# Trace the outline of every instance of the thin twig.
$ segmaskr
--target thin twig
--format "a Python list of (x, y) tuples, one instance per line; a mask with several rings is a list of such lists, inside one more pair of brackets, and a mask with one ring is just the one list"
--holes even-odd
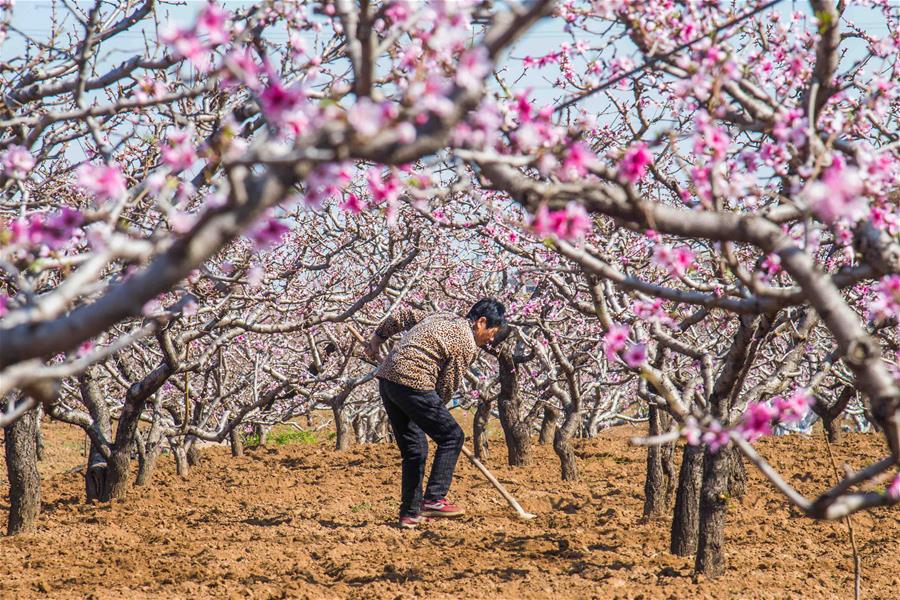
[[(854, 565), (854, 600), (860, 600), (861, 594), (861, 560), (855, 539), (854, 530), (850, 513), (844, 517), (848, 529), (849, 539), (853, 553)], [(827, 432), (823, 426), (823, 434), (831, 464), (838, 484), (841, 480), (841, 476), (838, 469), (828, 436)]]

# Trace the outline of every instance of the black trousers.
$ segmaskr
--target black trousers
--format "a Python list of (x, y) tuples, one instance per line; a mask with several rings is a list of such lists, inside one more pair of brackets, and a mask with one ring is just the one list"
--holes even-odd
[(416, 516), (420, 511), (423, 498), (422, 484), (428, 451), (426, 435), (436, 442), (437, 448), (424, 496), (425, 501), (439, 500), (445, 497), (450, 487), (457, 460), (464, 442), (464, 433), (434, 390), (424, 391), (411, 388), (379, 378), (379, 391), (402, 457), (401, 500), (400, 515)]

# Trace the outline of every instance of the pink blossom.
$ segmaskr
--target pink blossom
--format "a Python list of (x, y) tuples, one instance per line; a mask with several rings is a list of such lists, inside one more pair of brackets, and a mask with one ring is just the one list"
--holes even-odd
[(798, 389), (787, 398), (779, 397), (773, 398), (774, 407), (778, 415), (778, 421), (786, 423), (792, 423), (800, 421), (807, 413), (810, 407), (814, 404), (815, 400), (806, 390)]
[(627, 350), (622, 355), (623, 359), (629, 367), (637, 369), (644, 365), (647, 360), (646, 345), (642, 343), (636, 343), (629, 346)]
[(0, 294), (0, 318), (6, 315), (8, 311), (8, 300), (9, 300), (8, 296), (4, 294)]
[(260, 68), (256, 61), (252, 52), (248, 48), (242, 47), (231, 51), (226, 55), (225, 62), (231, 72), (238, 79), (242, 82), (249, 88), (254, 91), (258, 90), (260, 83), (259, 77), (260, 73)]
[(674, 249), (667, 245), (663, 244), (657, 244), (654, 248), (653, 263), (668, 270), (672, 275), (681, 276), (693, 268), (695, 255), (687, 246), (681, 246)]
[(320, 208), (326, 199), (337, 196), (351, 180), (350, 167), (348, 163), (325, 163), (317, 166), (307, 178), (306, 185), (307, 189), (305, 199), (307, 205), (313, 208)]
[(161, 154), (162, 162), (174, 171), (178, 172), (191, 167), (197, 159), (197, 155), (191, 141), (192, 135), (192, 129), (189, 127), (172, 130), (168, 133), (166, 142), (161, 149)]
[(258, 265), (252, 265), (246, 273), (246, 281), (248, 286), (254, 289), (259, 287), (264, 280), (264, 270)]
[(265, 249), (275, 244), (280, 243), (284, 236), (289, 231), (288, 227), (276, 219), (267, 219), (259, 226), (254, 229), (250, 232), (250, 238), (254, 243), (255, 247), (259, 250)]
[(813, 182), (807, 186), (803, 193), (803, 197), (815, 213), (826, 223), (830, 225), (840, 220), (855, 222), (868, 215), (868, 201), (863, 195), (863, 183), (858, 171), (852, 168), (845, 168), (838, 160), (826, 170), (820, 181)]
[(630, 336), (630, 328), (626, 325), (612, 324), (603, 339), (603, 347), (607, 360), (611, 361), (615, 361), (619, 353), (624, 350)]
[(0, 167), (7, 176), (16, 179), (24, 179), (33, 168), (35, 164), (35, 160), (26, 147), (18, 145), (9, 145), (0, 157)]
[(686, 443), (692, 446), (696, 446), (700, 444), (702, 436), (702, 431), (694, 417), (687, 417), (684, 425), (681, 430), (681, 434), (685, 439)]
[(533, 217), (531, 225), (535, 233), (540, 236), (552, 236), (565, 240), (574, 240), (582, 238), (590, 232), (592, 227), (592, 222), (589, 215), (581, 205), (573, 201), (568, 203), (564, 210), (549, 211), (545, 203), (541, 205)]
[(772, 433), (772, 422), (778, 415), (778, 411), (767, 404), (753, 402), (748, 405), (739, 428), (741, 435), (747, 440), (751, 442), (759, 438)]
[(651, 163), (652, 158), (647, 146), (645, 143), (636, 143), (629, 147), (620, 161), (618, 172), (621, 179), (630, 183), (635, 183), (645, 176), (647, 166)]
[(193, 31), (176, 29), (163, 35), (163, 41), (168, 45), (172, 46), (177, 56), (186, 59), (197, 68), (200, 72), (207, 72), (210, 67), (210, 53), (208, 48), (197, 36)]
[(99, 200), (103, 201), (119, 198), (126, 190), (126, 182), (120, 168), (117, 164), (101, 165), (94, 165), (86, 163), (77, 168), (77, 185)]
[(374, 203), (379, 204), (385, 202), (391, 203), (397, 200), (401, 190), (400, 181), (392, 172), (388, 172), (387, 177), (383, 176), (381, 168), (373, 167), (366, 171), (366, 177)]
[(412, 16), (413, 11), (408, 0), (393, 0), (385, 10), (385, 14), (393, 23), (402, 25), (404, 23)]
[(491, 73), (492, 66), (487, 49), (480, 45), (465, 52), (459, 60), (457, 67), (455, 79), (457, 85), (471, 92), (475, 92), (481, 89), (485, 77)]
[(893, 318), (900, 318), (900, 275), (896, 274), (887, 275), (881, 279), (875, 289), (875, 296), (869, 305), (869, 313), (874, 320), (887, 320)]
[(675, 321), (666, 313), (663, 304), (664, 302), (662, 298), (656, 298), (652, 300), (637, 300), (632, 303), (632, 311), (638, 317), (646, 321), (655, 322), (672, 327), (676, 325)]
[(75, 355), (79, 358), (83, 357), (90, 353), (93, 348), (94, 344), (91, 340), (86, 340), (80, 344)]
[(569, 146), (562, 164), (561, 172), (559, 174), (561, 179), (565, 181), (571, 181), (583, 177), (587, 174), (589, 165), (597, 159), (594, 154), (584, 143), (576, 142)]
[(804, 115), (804, 110), (797, 108), (786, 111), (781, 111), (776, 116), (772, 131), (773, 136), (780, 142), (788, 142), (798, 147), (802, 147), (806, 140), (808, 125), (808, 121)]
[(377, 134), (382, 128), (384, 123), (384, 112), (381, 106), (377, 104), (367, 97), (362, 97), (347, 111), (347, 122), (358, 134), (366, 138), (370, 138)]
[(355, 194), (349, 193), (342, 204), (339, 205), (342, 210), (348, 211), (354, 214), (360, 214), (365, 208), (365, 203)]
[(728, 430), (724, 429), (718, 421), (713, 421), (706, 432), (702, 435), (702, 441), (707, 444), (711, 452), (716, 453), (720, 449), (727, 446), (730, 442)]
[(212, 2), (207, 4), (201, 13), (197, 23), (197, 30), (198, 32), (207, 34), (209, 44), (213, 46), (226, 43), (229, 39), (227, 23), (230, 13)]
[(710, 117), (706, 112), (700, 112), (695, 120), (695, 124), (697, 131), (694, 137), (694, 141), (693, 150), (696, 155), (710, 155), (714, 161), (720, 161), (725, 158), (730, 141), (729, 137), (725, 130), (712, 124)]
[(896, 501), (900, 501), (900, 473), (897, 473), (888, 487), (886, 491), (887, 496), (891, 499)]
[(260, 103), (266, 118), (276, 125), (282, 124), (286, 115), (295, 110), (306, 99), (306, 95), (302, 89), (296, 86), (288, 88), (284, 87), (278, 79), (274, 79), (263, 91), (260, 96)]

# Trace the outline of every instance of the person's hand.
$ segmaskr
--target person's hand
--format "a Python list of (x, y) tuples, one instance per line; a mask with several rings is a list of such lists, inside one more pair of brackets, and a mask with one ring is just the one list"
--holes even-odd
[(381, 349), (381, 345), (383, 341), (379, 338), (377, 336), (373, 335), (370, 340), (365, 349), (365, 354), (368, 358), (374, 362), (378, 362), (380, 359)]

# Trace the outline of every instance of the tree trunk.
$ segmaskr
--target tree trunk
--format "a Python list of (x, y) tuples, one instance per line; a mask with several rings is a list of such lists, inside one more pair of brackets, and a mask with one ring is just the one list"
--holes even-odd
[(518, 366), (511, 351), (505, 349), (498, 352), (500, 391), (497, 397), (497, 402), (500, 422), (503, 429), (508, 452), (508, 465), (513, 466), (523, 466), (531, 463), (531, 442), (528, 424), (522, 417), (520, 403), (518, 373)]
[(258, 423), (254, 425), (254, 433), (258, 440), (258, 446), (263, 447), (267, 446), (267, 440), (269, 429), (268, 427), (262, 424)]
[(148, 485), (152, 478), (159, 455), (161, 451), (162, 431), (159, 410), (157, 405), (151, 426), (143, 440), (138, 437), (136, 440), (139, 451), (139, 457), (138, 470), (135, 482), (135, 485), (140, 486)]
[(822, 419), (824, 428), (826, 432), (828, 441), (831, 443), (838, 443), (841, 441), (843, 432), (837, 417), (830, 419)]
[(332, 407), (336, 433), (335, 442), (335, 450), (342, 452), (349, 450), (352, 441), (351, 436), (352, 430), (351, 426), (346, 417), (346, 410), (342, 404), (337, 404)]
[(189, 475), (190, 467), (187, 456), (187, 452), (182, 444), (170, 440), (170, 445), (175, 460), (176, 468), (176, 474), (181, 477), (186, 479)]
[[(646, 472), (644, 489), (645, 499), (643, 510), (643, 516), (650, 518), (661, 518), (666, 514), (670, 506), (673, 486), (671, 465), (673, 450), (673, 444), (651, 445), (647, 446)], [(669, 427), (670, 417), (651, 404), (649, 411), (649, 436), (657, 436)]]
[(195, 438), (189, 440), (185, 443), (186, 449), (186, 458), (190, 467), (198, 466), (201, 460), (199, 449), (197, 446), (197, 441)]
[(561, 472), (561, 478), (565, 481), (574, 481), (578, 479), (578, 472), (574, 448), (571, 442), (571, 435), (567, 435), (566, 428), (560, 428), (556, 430), (553, 442), (554, 449), (560, 460)]
[(392, 431), (389, 425), (388, 419), (385, 411), (382, 408), (378, 413), (378, 428), (377, 426), (378, 441), (381, 442), (393, 443), (392, 435)]
[(361, 444), (367, 443), (369, 435), (368, 430), (368, 418), (360, 412), (352, 421), (352, 425), (356, 440), (356, 443)]
[(715, 453), (707, 451), (704, 458), (703, 478), (701, 488), (698, 550), (695, 565), (696, 572), (712, 577), (724, 575), (726, 563), (724, 531), (725, 527), (730, 458), (728, 453), (723, 449)]
[(727, 493), (729, 497), (738, 499), (743, 497), (746, 489), (747, 473), (742, 453), (736, 446), (730, 446), (721, 452), (728, 452), (728, 484)]
[(554, 442), (557, 426), (556, 424), (559, 417), (559, 410), (549, 404), (545, 404), (544, 409), (544, 413), (539, 436), (539, 444), (543, 446)]
[[(99, 387), (96, 382), (96, 367), (91, 367), (79, 377), (79, 384), (82, 400), (90, 414), (95, 428), (101, 433), (104, 439), (112, 440), (112, 426), (107, 405), (101, 396)], [(85, 496), (88, 503), (96, 501), (105, 502), (109, 500), (109, 490), (107, 482), (108, 461), (104, 456), (100, 447), (89, 437), (90, 447), (85, 474)]]
[(837, 397), (834, 404), (829, 406), (819, 399), (813, 404), (812, 409), (821, 419), (829, 442), (834, 443), (840, 442), (842, 434), (839, 419), (845, 410), (850, 401), (856, 393), (855, 388), (847, 386)]
[(42, 425), (43, 409), (40, 404), (36, 409), (36, 433), (35, 437), (36, 449), (36, 457), (38, 461), (43, 461), (45, 457), (45, 446)]
[(701, 446), (685, 445), (683, 449), (681, 467), (679, 475), (671, 532), (670, 552), (679, 556), (688, 556), (696, 553), (698, 544), (700, 493), (703, 470), (703, 450)]
[(8, 516), (7, 531), (8, 535), (15, 535), (31, 528), (40, 513), (41, 507), (40, 475), (37, 466), (37, 447), (36, 440), (38, 424), (38, 414), (36, 410), (30, 410), (4, 429), (5, 435), (5, 455), (9, 485), (10, 508)]
[(474, 416), (473, 425), (473, 437), (474, 453), (477, 459), (483, 462), (487, 460), (488, 456), (488, 441), (486, 431), (490, 416), (492, 400), (487, 394), (481, 396)]
[(237, 427), (233, 427), (229, 433), (229, 437), (232, 456), (235, 457), (239, 457), (244, 455), (244, 450), (243, 439), (240, 432)]
[(139, 457), (139, 463), (135, 483), (136, 486), (144, 486), (148, 485), (152, 478), (160, 452), (159, 444), (146, 447), (144, 454)]

